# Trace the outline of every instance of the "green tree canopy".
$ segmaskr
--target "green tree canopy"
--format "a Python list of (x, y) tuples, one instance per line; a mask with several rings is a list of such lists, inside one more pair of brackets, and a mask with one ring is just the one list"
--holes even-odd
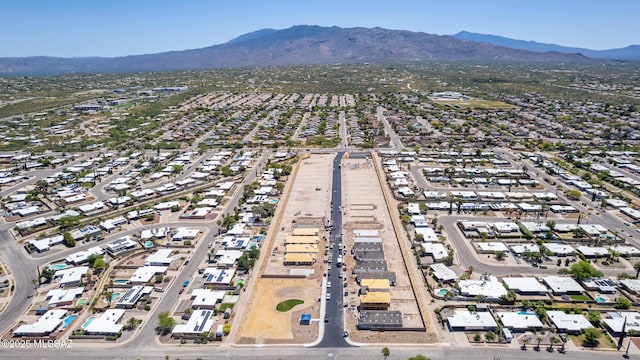
[(586, 280), (592, 278), (598, 278), (603, 276), (603, 273), (595, 268), (591, 263), (585, 260), (583, 260), (574, 264), (570, 267), (569, 272), (572, 276), (578, 280)]
[(159, 322), (158, 327), (159, 331), (163, 334), (167, 334), (168, 333), (172, 330), (176, 323), (175, 319), (174, 318), (170, 316), (168, 311), (166, 311), (159, 314), (158, 313), (158, 318)]

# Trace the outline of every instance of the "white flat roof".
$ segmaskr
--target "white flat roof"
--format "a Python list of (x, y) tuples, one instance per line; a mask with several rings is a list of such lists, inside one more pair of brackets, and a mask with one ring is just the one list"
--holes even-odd
[(122, 309), (108, 309), (105, 313), (98, 317), (94, 317), (94, 318), (84, 329), (87, 333), (92, 334), (115, 334), (122, 330), (123, 326), (122, 324), (117, 324), (124, 315), (126, 310)]
[(447, 257), (448, 253), (446, 248), (443, 244), (435, 242), (424, 242), (420, 245), (424, 248), (425, 253), (431, 255), (436, 261), (441, 260)]
[(640, 292), (640, 280), (634, 279), (626, 279), (618, 281), (621, 283), (619, 284), (621, 284), (631, 291), (638, 292)]
[(547, 311), (547, 316), (559, 330), (571, 331), (574, 332), (581, 331), (587, 328), (591, 328), (593, 327), (589, 321), (581, 314), (567, 314), (563, 311)]
[(436, 264), (429, 265), (433, 272), (433, 275), (438, 279), (442, 281), (450, 281), (455, 280), (458, 278), (455, 272), (442, 263), (436, 263)]
[(44, 315), (39, 317), (35, 323), (31, 324), (25, 324), (21, 325), (14, 331), (14, 335), (30, 335), (49, 334), (58, 328), (62, 322), (64, 317), (68, 311), (64, 310), (59, 310), (55, 309), (47, 311)]
[(609, 253), (608, 249), (607, 249), (603, 247), (593, 247), (581, 245), (576, 247), (576, 250), (586, 256), (607, 256)]
[(584, 291), (583, 287), (576, 281), (570, 277), (549, 276), (542, 279), (546, 284), (553, 292), (555, 294), (563, 294), (571, 292), (578, 293)]
[(136, 269), (135, 273), (130, 277), (129, 281), (133, 283), (146, 283), (151, 280), (151, 278), (157, 274), (163, 274), (167, 270), (167, 266), (146, 266)]
[(479, 249), (484, 252), (492, 252), (494, 253), (498, 251), (503, 251), (507, 253), (508, 249), (504, 243), (500, 242), (478, 242), (477, 245), (478, 249)]
[(508, 288), (517, 292), (524, 293), (544, 293), (548, 292), (547, 287), (540, 283), (536, 278), (532, 277), (506, 277), (501, 279)]
[(416, 227), (415, 230), (416, 234), (421, 234), (423, 237), (423, 241), (428, 242), (434, 242), (438, 241), (438, 238), (433, 229), (429, 227)]
[(465, 309), (457, 309), (452, 317), (448, 317), (447, 320), (451, 328), (479, 329), (492, 328), (497, 327), (497, 323), (489, 312), (481, 312), (471, 313)]
[(640, 313), (636, 312), (608, 312), (607, 314), (610, 318), (604, 318), (603, 321), (610, 330), (615, 333), (621, 333), (626, 319), (626, 323), (625, 332), (632, 330), (639, 332), (640, 330)]
[(191, 294), (192, 298), (192, 307), (197, 308), (203, 306), (213, 306), (217, 303), (222, 301), (226, 293), (225, 291), (217, 291), (206, 289), (194, 289)]
[(543, 325), (538, 317), (535, 313), (527, 313), (505, 312), (496, 312), (496, 315), (505, 327), (510, 329), (523, 330), (530, 328), (541, 328)]
[(539, 246), (536, 244), (514, 244), (510, 245), (510, 247), (513, 252), (517, 254), (522, 254), (526, 252), (539, 252)]
[(56, 271), (55, 276), (54, 274), (54, 279), (60, 278), (60, 285), (63, 286), (69, 283), (78, 283), (81, 281), (81, 277), (89, 271), (89, 267), (85, 266), (78, 266), (80, 267), (75, 267), (63, 269)]
[(203, 277), (205, 283), (214, 284), (229, 284), (233, 278), (235, 274), (235, 269), (211, 268), (207, 268), (204, 273)]
[(145, 266), (170, 266), (173, 261), (173, 257), (170, 256), (174, 250), (170, 249), (160, 249), (155, 253), (151, 254), (146, 258), (144, 262)]
[(552, 243), (545, 243), (544, 242), (543, 247), (547, 249), (556, 255), (567, 255), (574, 254), (575, 250), (572, 246), (564, 244)]
[(181, 334), (196, 334), (198, 335), (204, 332), (210, 332), (211, 329), (215, 321), (213, 310), (194, 310), (191, 316), (186, 324), (180, 324), (176, 325), (172, 331), (172, 333)]
[(75, 298), (83, 293), (85, 289), (78, 287), (72, 288), (66, 289), (62, 288), (58, 288), (50, 290), (47, 294), (48, 303), (49, 307), (54, 307), (61, 303), (65, 303), (72, 302)]
[(459, 281), (460, 290), (462, 295), (467, 296), (474, 296), (483, 295), (488, 298), (495, 299), (507, 294), (507, 290), (506, 289), (501, 282), (498, 281), (496, 277), (491, 276), (486, 280), (463, 280)]

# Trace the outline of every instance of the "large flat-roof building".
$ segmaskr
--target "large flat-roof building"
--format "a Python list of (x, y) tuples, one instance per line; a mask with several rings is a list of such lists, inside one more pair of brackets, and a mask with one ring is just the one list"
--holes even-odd
[(584, 329), (593, 327), (589, 321), (581, 314), (567, 314), (563, 311), (557, 311), (547, 311), (547, 316), (552, 323), (559, 331), (563, 331), (569, 333), (581, 333)]
[(59, 286), (61, 287), (76, 286), (80, 284), (83, 276), (86, 275), (90, 268), (86, 266), (80, 266), (78, 267), (74, 267), (58, 270), (54, 275), (53, 281), (57, 281), (59, 278)]
[(213, 310), (208, 310), (203, 309), (201, 310), (194, 310), (186, 324), (179, 324), (174, 327), (172, 331), (172, 337), (194, 337), (206, 332), (210, 332), (214, 323), (214, 317)]
[(489, 312), (480, 312), (472, 313), (465, 309), (456, 309), (454, 315), (446, 318), (450, 331), (481, 331), (496, 330), (498, 326), (495, 320)]
[(125, 313), (125, 310), (121, 309), (109, 309), (100, 316), (94, 317), (84, 328), (85, 332), (90, 335), (115, 335), (119, 333), (122, 329), (123, 325), (117, 323), (121, 320)]
[(402, 317), (402, 313), (399, 311), (371, 310), (361, 310), (359, 316), (357, 326), (359, 330), (391, 329), (396, 328), (402, 328), (403, 324)]
[(117, 309), (118, 308), (130, 309), (134, 307), (137, 302), (145, 295), (151, 294), (152, 290), (152, 286), (147, 286), (135, 285), (129, 289), (122, 295), (118, 299), (115, 305)]
[(13, 331), (14, 336), (29, 337), (33, 337), (46, 336), (54, 332), (63, 322), (63, 318), (67, 312), (66, 310), (53, 309), (48, 311), (37, 319), (35, 323), (21, 325)]
[(505, 284), (507, 288), (519, 294), (526, 295), (543, 295), (548, 293), (548, 288), (541, 283), (535, 278), (531, 277), (506, 277), (502, 279), (503, 283)]
[(541, 329), (544, 326), (538, 317), (535, 313), (506, 312), (496, 312), (496, 316), (502, 323), (505, 328), (509, 328), (510, 330), (515, 331), (521, 332), (529, 330)]
[(547, 286), (551, 289), (554, 294), (578, 294), (584, 291), (583, 287), (576, 281), (570, 277), (549, 276), (543, 278), (543, 280)]

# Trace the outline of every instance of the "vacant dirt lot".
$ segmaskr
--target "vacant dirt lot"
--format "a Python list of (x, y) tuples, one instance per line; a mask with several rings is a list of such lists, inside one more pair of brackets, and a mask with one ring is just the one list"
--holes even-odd
[[(292, 343), (310, 343), (318, 337), (319, 315), (319, 303), (317, 299), (319, 289), (316, 282), (305, 279), (262, 278), (257, 281), (253, 297), (248, 304), (246, 317), (238, 334), (239, 338), (238, 343), (249, 344)], [(288, 312), (278, 312), (275, 305), (287, 299), (303, 299), (304, 303), (296, 306)], [(310, 313), (312, 317), (311, 325), (299, 325), (301, 313)]]

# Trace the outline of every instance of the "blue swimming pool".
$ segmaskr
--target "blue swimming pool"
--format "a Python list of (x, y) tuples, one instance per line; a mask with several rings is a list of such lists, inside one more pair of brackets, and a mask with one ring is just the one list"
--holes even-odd
[(536, 313), (532, 312), (524, 311), (525, 310), (518, 312), (518, 315), (524, 316), (527, 315), (536, 316)]
[[(121, 295), (121, 293), (116, 292), (112, 294), (111, 299), (111, 303), (115, 302)], [(106, 299), (102, 300), (106, 303), (108, 303), (108, 301)]]
[(54, 270), (61, 270), (69, 267), (69, 265), (67, 264), (51, 264), (53, 265), (49, 265), (48, 268)]
[(127, 284), (128, 282), (128, 280), (124, 279), (117, 279), (112, 281), (114, 282), (112, 283), (117, 284)]
[(272, 204), (276, 204), (278, 201), (278, 199), (271, 199), (269, 202)]
[(436, 294), (440, 296), (446, 296), (446, 295), (448, 291), (447, 289), (443, 288), (436, 290)]
[(84, 329), (86, 329), (87, 326), (89, 326), (89, 324), (96, 318), (92, 316), (93, 317), (90, 317), (83, 323), (81, 327)]
[(595, 301), (598, 303), (603, 303), (608, 301), (608, 298), (600, 294), (599, 294), (595, 297)]
[(152, 248), (154, 245), (155, 244), (151, 241), (146, 241), (144, 245), (145, 248)]
[(77, 317), (77, 315), (75, 314), (69, 316), (63, 320), (63, 324), (62, 329), (64, 329), (68, 327)]

